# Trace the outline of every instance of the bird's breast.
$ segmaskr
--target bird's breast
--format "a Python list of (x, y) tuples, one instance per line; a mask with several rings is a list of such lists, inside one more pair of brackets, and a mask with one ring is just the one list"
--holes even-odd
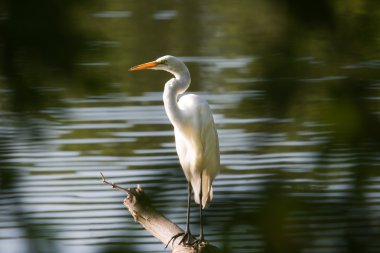
[(195, 136), (194, 137), (189, 129), (188, 131), (184, 130), (175, 129), (175, 135), (176, 147), (179, 159), (182, 166), (184, 170), (189, 170), (194, 172), (202, 169), (203, 160), (202, 151), (202, 147), (199, 141)]

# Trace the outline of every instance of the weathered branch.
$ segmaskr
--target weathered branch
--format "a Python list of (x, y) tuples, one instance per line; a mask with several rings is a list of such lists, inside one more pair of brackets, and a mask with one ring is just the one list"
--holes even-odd
[(124, 206), (129, 210), (135, 221), (140, 223), (144, 228), (163, 243), (172, 249), (172, 253), (221, 253), (220, 249), (207, 243), (203, 243), (196, 246), (190, 246), (178, 245), (182, 237), (181, 235), (175, 240), (171, 242), (171, 238), (176, 235), (185, 232), (179, 227), (154, 208), (142, 189), (139, 185), (135, 188), (131, 188), (125, 189), (113, 183), (108, 182), (101, 173), (103, 182), (117, 189), (127, 193), (127, 196), (124, 200)]

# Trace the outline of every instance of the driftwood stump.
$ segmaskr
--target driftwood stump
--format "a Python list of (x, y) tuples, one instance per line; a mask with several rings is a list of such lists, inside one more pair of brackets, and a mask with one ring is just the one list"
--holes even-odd
[(154, 208), (142, 189), (139, 185), (135, 188), (131, 188), (125, 189), (113, 183), (108, 182), (102, 174), (103, 182), (110, 185), (114, 188), (116, 188), (127, 193), (127, 196), (124, 200), (124, 206), (128, 209), (135, 221), (140, 223), (143, 227), (155, 237), (160, 240), (163, 244), (172, 249), (172, 253), (221, 253), (222, 251), (218, 248), (206, 242), (196, 246), (186, 246), (178, 244), (182, 238), (180, 235), (176, 240), (170, 242), (171, 238), (176, 235), (185, 232), (179, 227)]

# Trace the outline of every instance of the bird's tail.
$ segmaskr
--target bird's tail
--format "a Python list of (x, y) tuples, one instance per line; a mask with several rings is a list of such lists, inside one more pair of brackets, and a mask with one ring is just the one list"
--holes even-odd
[[(203, 171), (202, 174), (202, 185), (201, 184), (201, 180), (192, 180), (192, 186), (194, 193), (194, 199), (197, 204), (201, 204), (203, 209), (207, 208), (210, 204), (213, 197), (213, 190), (211, 185), (212, 181), (209, 175)], [(200, 190), (202, 186), (202, 201), (200, 199)]]

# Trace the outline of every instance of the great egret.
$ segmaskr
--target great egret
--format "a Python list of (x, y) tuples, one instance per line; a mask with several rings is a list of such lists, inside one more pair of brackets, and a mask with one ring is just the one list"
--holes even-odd
[[(206, 100), (199, 96), (192, 94), (181, 96), (178, 101), (178, 97), (186, 91), (190, 85), (191, 80), (189, 71), (185, 64), (177, 58), (173, 56), (167, 55), (150, 62), (145, 63), (131, 68), (130, 71), (146, 69), (163, 70), (171, 73), (175, 77), (166, 82), (163, 94), (164, 105), (166, 113), (174, 128), (176, 148), (181, 166), (188, 182), (188, 203), (186, 229), (184, 234), (180, 234), (172, 238), (174, 241), (178, 236), (184, 235), (179, 244), (189, 245), (195, 243), (199, 243), (204, 241), (202, 218), (202, 209), (208, 207), (213, 197), (212, 182), (219, 171), (220, 164), (219, 145), (218, 137), (211, 110)], [(195, 202), (200, 205), (200, 238), (194, 242), (194, 238), (191, 234), (189, 226), (190, 222), (190, 202), (192, 189), (193, 189)]]

